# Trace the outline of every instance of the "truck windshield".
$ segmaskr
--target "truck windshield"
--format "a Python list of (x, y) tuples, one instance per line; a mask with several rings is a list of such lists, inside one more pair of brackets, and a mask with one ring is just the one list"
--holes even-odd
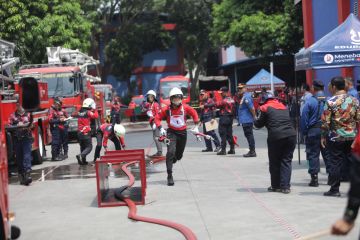
[(60, 97), (74, 96), (75, 91), (74, 90), (74, 81), (70, 79), (73, 77), (73, 73), (54, 73), (50, 74), (46, 74), (42, 76), (43, 80), (45, 80), (48, 84), (48, 95), (49, 97), (53, 97), (62, 96)]
[(187, 98), (189, 94), (189, 82), (186, 80), (182, 80), (176, 81), (165, 81), (160, 83), (160, 85), (161, 97), (164, 99), (168, 99), (169, 97), (170, 90), (175, 87), (180, 88), (184, 95), (183, 99), (184, 98)]
[(105, 101), (112, 101), (112, 89), (110, 87), (98, 86), (95, 85), (95, 90), (103, 93), (104, 95)]

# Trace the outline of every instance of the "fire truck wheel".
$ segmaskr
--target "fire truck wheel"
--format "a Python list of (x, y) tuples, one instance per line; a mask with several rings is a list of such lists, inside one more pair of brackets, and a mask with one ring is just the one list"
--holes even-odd
[(32, 153), (33, 159), (32, 163), (35, 165), (42, 164), (45, 150), (44, 152), (44, 146), (42, 136), (42, 131), (40, 127), (38, 127), (38, 147), (39, 145), (38, 149), (34, 150)]

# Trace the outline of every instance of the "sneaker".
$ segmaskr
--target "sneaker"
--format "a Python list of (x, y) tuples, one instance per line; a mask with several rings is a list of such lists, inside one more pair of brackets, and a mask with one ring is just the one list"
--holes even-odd
[(216, 154), (219, 155), (226, 155), (226, 151), (225, 150), (221, 150)]
[(167, 185), (169, 186), (173, 186), (174, 184), (173, 176), (172, 175), (168, 175), (167, 180)]
[(324, 193), (323, 195), (325, 196), (336, 197), (340, 197), (341, 195), (339, 191), (333, 191), (329, 190), (329, 191)]
[(280, 192), (284, 194), (288, 194), (292, 191), (289, 189), (281, 189)]
[(243, 155), (243, 157), (247, 158), (248, 157), (256, 157), (257, 156), (255, 151), (249, 151), (248, 153)]
[(202, 152), (212, 152), (214, 150), (210, 149), (203, 149)]
[(268, 190), (267, 188), (268, 192), (279, 192), (282, 190), (279, 188), (275, 188), (271, 186), (269, 188), (268, 186)]
[(235, 150), (234, 149), (230, 149), (227, 153), (228, 154), (235, 154)]

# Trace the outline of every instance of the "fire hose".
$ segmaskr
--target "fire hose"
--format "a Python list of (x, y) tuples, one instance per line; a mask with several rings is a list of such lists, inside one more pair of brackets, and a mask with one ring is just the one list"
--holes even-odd
[[(172, 228), (178, 231), (188, 240), (197, 240), (197, 238), (195, 234), (187, 227), (183, 225), (173, 222), (165, 220), (146, 217), (141, 216), (137, 215), (137, 209), (135, 203), (127, 196), (122, 195), (123, 199), (122, 200), (127, 204), (129, 209), (128, 218), (137, 221), (152, 223), (152, 224), (156, 224)], [(138, 163), (138, 161), (133, 161), (122, 166), (122, 171), (128, 176), (129, 180), (129, 181), (126, 187), (122, 189), (122, 192), (128, 189), (134, 185), (135, 178), (132, 174), (127, 168), (130, 165)]]

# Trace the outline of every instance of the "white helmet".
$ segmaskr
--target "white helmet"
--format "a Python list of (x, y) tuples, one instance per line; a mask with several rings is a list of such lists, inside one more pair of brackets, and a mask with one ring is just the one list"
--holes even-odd
[(149, 90), (146, 94), (146, 96), (151, 95), (155, 96), (153, 97), (156, 98), (156, 94), (154, 90)]
[(88, 98), (84, 100), (83, 103), (82, 107), (87, 108), (89, 108), (96, 109), (96, 105), (95, 101), (91, 98)]
[(123, 125), (119, 124), (115, 124), (114, 127), (114, 132), (117, 137), (123, 137), (125, 135), (126, 131)]
[(181, 90), (179, 88), (175, 87), (171, 89), (169, 95), (170, 99), (172, 96), (179, 95), (181, 95), (182, 98), (183, 94)]

